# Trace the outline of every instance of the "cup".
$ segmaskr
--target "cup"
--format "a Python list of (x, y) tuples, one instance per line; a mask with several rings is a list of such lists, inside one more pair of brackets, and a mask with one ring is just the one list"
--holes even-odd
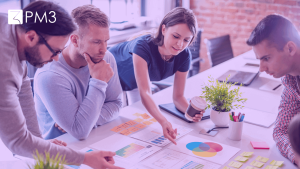
[(228, 138), (232, 140), (239, 141), (241, 140), (243, 127), (243, 123), (245, 122), (241, 121), (243, 122), (236, 122), (229, 120), (229, 129)]
[(193, 117), (197, 114), (200, 114), (202, 110), (204, 113), (204, 111), (207, 106), (207, 105), (206, 101), (202, 98), (198, 96), (193, 97), (190, 101), (190, 103), (187, 110), (185, 114), (186, 119), (190, 120), (188, 121), (193, 121)]

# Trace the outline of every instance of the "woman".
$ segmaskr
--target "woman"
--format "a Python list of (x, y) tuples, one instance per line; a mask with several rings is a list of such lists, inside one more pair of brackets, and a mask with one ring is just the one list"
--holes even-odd
[[(186, 47), (191, 44), (195, 38), (197, 30), (197, 21), (192, 11), (184, 8), (178, 7), (170, 11), (163, 19), (160, 25), (157, 33), (154, 38), (150, 34), (146, 35), (140, 36), (130, 41), (124, 42), (114, 46), (108, 50), (115, 56), (117, 64), (119, 76), (123, 91), (128, 91), (129, 97), (140, 97), (144, 106), (147, 110), (161, 125), (163, 129), (164, 136), (175, 144), (176, 144), (175, 140), (177, 133), (177, 129), (173, 130), (171, 123), (163, 116), (152, 98), (152, 95), (150, 87), (150, 81), (159, 81), (175, 74), (173, 97), (174, 104), (180, 111), (185, 112), (189, 105), (184, 96), (184, 91), (186, 80), (190, 65), (191, 59), (191, 53)], [(196, 116), (193, 120), (196, 122), (202, 118), (202, 114)]]

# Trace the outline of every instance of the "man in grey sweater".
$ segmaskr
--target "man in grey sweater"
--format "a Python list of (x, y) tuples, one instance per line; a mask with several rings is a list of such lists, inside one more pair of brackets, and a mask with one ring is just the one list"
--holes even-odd
[[(86, 139), (93, 128), (106, 123), (118, 117), (120, 108), (122, 107), (122, 89), (119, 80), (116, 62), (113, 55), (107, 49), (107, 41), (109, 38), (109, 22), (108, 18), (100, 9), (90, 5), (86, 5), (75, 8), (72, 12), (73, 21), (78, 25), (78, 29), (70, 37), (70, 43), (59, 57), (59, 61), (48, 64), (36, 72), (34, 79), (34, 95), (35, 105), (38, 115), (39, 125), (45, 139), (52, 139), (67, 132), (79, 140)], [(84, 53), (87, 53), (87, 60), (85, 60)], [(59, 130), (55, 125), (59, 125)]]
[(56, 22), (52, 23), (44, 21), (35, 23), (35, 17), (27, 18), (22, 25), (8, 25), (8, 18), (6, 14), (0, 14), (0, 77), (0, 137), (4, 144), (14, 153), (23, 156), (32, 157), (37, 149), (41, 155), (48, 151), (52, 157), (58, 153), (66, 157), (66, 161), (70, 164), (78, 165), (83, 164), (99, 169), (106, 168), (120, 168), (113, 165), (114, 163), (113, 157), (116, 153), (101, 151), (95, 151), (87, 153), (76, 151), (66, 147), (57, 145), (42, 139), (39, 129), (37, 119), (33, 98), (30, 85), (30, 81), (27, 77), (26, 64), (26, 60), (31, 64), (35, 66), (40, 67), (54, 59), (57, 60), (57, 54), (60, 53), (67, 41), (70, 34), (74, 31), (75, 27), (71, 18), (63, 8), (51, 2), (43, 1), (37, 1), (30, 4), (23, 9), (23, 16), (26, 16), (26, 11), (30, 11), (35, 14), (37, 13), (42, 17), (45, 11), (48, 18), (54, 19), (49, 11), (55, 12)]

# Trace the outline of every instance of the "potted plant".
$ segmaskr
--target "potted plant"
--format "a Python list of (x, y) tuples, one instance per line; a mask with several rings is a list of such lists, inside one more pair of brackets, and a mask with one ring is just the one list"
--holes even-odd
[(228, 79), (230, 75), (226, 78), (226, 82), (218, 82), (220, 81), (213, 79), (210, 75), (209, 78), (209, 83), (202, 88), (203, 90), (203, 95), (199, 97), (201, 97), (206, 100), (207, 104), (208, 105), (206, 109), (212, 108), (211, 111), (210, 117), (214, 124), (221, 127), (228, 126), (229, 120), (229, 112), (230, 112), (235, 109), (240, 109), (244, 107), (244, 106), (240, 105), (244, 103), (248, 100), (245, 98), (241, 98), (241, 96), (240, 87), (231, 90), (229, 89), (237, 83), (227, 83)]
[(66, 164), (65, 160), (65, 156), (63, 159), (59, 154), (59, 152), (54, 158), (49, 156), (51, 155), (48, 152), (44, 154), (47, 156), (45, 158), (43, 155), (39, 154), (37, 150), (36, 151), (36, 156), (34, 156), (34, 158), (36, 162), (34, 166), (32, 167), (28, 163), (28, 167), (31, 169), (64, 169), (64, 164)]

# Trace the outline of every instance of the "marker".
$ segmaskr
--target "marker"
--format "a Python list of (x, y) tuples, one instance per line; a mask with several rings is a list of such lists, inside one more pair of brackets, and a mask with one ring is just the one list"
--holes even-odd
[(242, 122), (244, 120), (245, 114), (243, 114), (240, 121)]
[(233, 120), (233, 119), (231, 115), (231, 113), (229, 113), (229, 117), (232, 122)]

